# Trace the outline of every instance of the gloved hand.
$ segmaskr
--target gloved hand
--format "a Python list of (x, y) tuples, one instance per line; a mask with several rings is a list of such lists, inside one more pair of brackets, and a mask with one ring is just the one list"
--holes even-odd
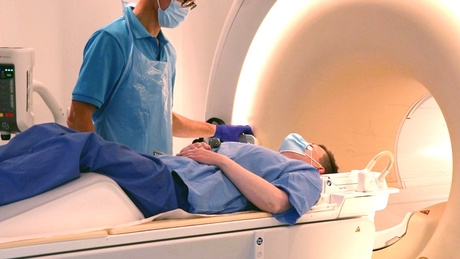
[(253, 131), (249, 125), (216, 125), (216, 130), (215, 134), (212, 138), (218, 138), (222, 141), (232, 141), (237, 142), (239, 141), (239, 137), (242, 133), (246, 134), (250, 134), (253, 135)]

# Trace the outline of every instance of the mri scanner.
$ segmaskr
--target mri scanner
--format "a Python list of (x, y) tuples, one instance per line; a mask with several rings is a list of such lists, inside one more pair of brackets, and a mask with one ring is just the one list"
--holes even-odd
[[(220, 222), (172, 229), (150, 229), (139, 232), (117, 228), (110, 233), (91, 232), (89, 236), (40, 241), (1, 248), (0, 255), (6, 257), (35, 256), (63, 257), (62, 251), (72, 251), (67, 257), (146, 255), (155, 249), (158, 255), (197, 258), (209, 247), (217, 247), (219, 258), (313, 258), (321, 253), (320, 248), (337, 251), (340, 257), (324, 256), (315, 258), (347, 258), (351, 255), (356, 258), (456, 258), (456, 245), (460, 240), (460, 227), (456, 222), (456, 215), (460, 210), (460, 201), (457, 194), (459, 188), (460, 130), (459, 112), (456, 106), (460, 97), (460, 10), (453, 1), (418, 1), (416, 5), (410, 1), (382, 0), (300, 1), (277, 0), (234, 0), (216, 49), (207, 94), (206, 117), (218, 117), (236, 124), (250, 124), (261, 144), (276, 150), (281, 139), (290, 132), (298, 132), (314, 141), (325, 143), (335, 154), (343, 171), (348, 171), (364, 164), (375, 154), (382, 150), (397, 150), (399, 131), (403, 119), (414, 103), (428, 94), (433, 96), (443, 114), (451, 138), (453, 171), (450, 192), (446, 203), (432, 204), (401, 219), (402, 232), (387, 246), (381, 247), (372, 252), (375, 229), (368, 210), (334, 220), (311, 220), (314, 211), (304, 216), (296, 226), (281, 226), (264, 214), (225, 223)], [(402, 188), (399, 173), (396, 168), (387, 178), (388, 185)], [(201, 238), (191, 239), (180, 247), (185, 253), (176, 252), (178, 235)], [(349, 233), (350, 238), (340, 237), (339, 233)]]
[[(396, 150), (398, 135), (401, 121), (412, 104), (429, 92), (438, 103), (447, 124), (452, 145), (453, 171), (450, 193), (445, 209), (433, 234), (428, 237), (423, 233), (426, 242), (416, 253), (404, 253), (412, 244), (408, 243), (392, 256), (409, 258), (455, 258), (460, 232), (456, 219), (460, 206), (457, 194), (460, 183), (458, 177), (458, 146), (459, 122), (456, 104), (459, 97), (460, 65), (459, 9), (456, 3), (444, 1), (376, 1), (247, 1), (241, 4), (227, 37), (217, 53), (208, 96), (207, 114), (227, 119), (232, 118), (232, 123), (250, 123), (262, 144), (276, 149), (277, 141), (289, 131), (297, 131), (311, 139), (326, 142), (335, 153), (342, 167), (348, 167), (347, 163), (362, 163), (361, 158), (381, 147)], [(396, 176), (388, 180), (399, 184)], [(259, 29), (258, 24), (263, 20)]]

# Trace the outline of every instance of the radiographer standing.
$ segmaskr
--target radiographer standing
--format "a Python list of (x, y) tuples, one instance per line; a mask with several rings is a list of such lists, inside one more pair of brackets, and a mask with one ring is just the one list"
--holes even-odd
[(93, 34), (85, 46), (83, 62), (77, 82), (72, 94), (72, 104), (67, 122), (69, 127), (79, 131), (96, 132), (107, 140), (124, 144), (141, 153), (151, 154), (154, 150), (172, 154), (172, 137), (215, 137), (225, 141), (236, 141), (241, 133), (253, 134), (250, 126), (228, 125), (216, 125), (192, 120), (172, 112), (174, 83), (176, 74), (176, 53), (172, 45), (162, 32), (161, 28), (176, 28), (196, 5), (195, 0), (140, 0), (134, 9), (128, 6), (124, 7), (124, 15)]

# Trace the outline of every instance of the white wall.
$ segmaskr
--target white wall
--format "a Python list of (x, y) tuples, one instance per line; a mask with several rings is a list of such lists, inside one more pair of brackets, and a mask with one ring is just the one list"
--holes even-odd
[[(25, 47), (31, 47), (35, 49), (35, 55), (34, 78), (44, 83), (53, 93), (59, 104), (64, 108), (70, 106), (70, 95), (78, 74), (83, 48), (90, 34), (104, 24), (120, 15), (121, 4), (116, 5), (110, 4), (111, 0), (86, 1), (88, 0), (70, 1), (49, 0), (39, 1), (28, 0), (14, 1), (1, 0), (0, 19), (0, 45), (6, 47), (18, 46)], [(38, 95), (34, 96), (36, 123), (53, 120), (51, 116), (43, 102)], [(97, 12), (95, 10), (105, 10)]]
[[(44, 83), (53, 93), (61, 107), (69, 108), (71, 100), (71, 93), (77, 78), (82, 59), (83, 49), (88, 39), (94, 31), (122, 15), (122, 8), (121, 1), (115, 0), (80, 0), (76, 1), (68, 0), (0, 0), (0, 46), (5, 47), (19, 46), (35, 48), (34, 78)], [(186, 22), (177, 29), (166, 31), (167, 36), (173, 43), (178, 53), (178, 75), (175, 93), (175, 111), (192, 119), (205, 120), (204, 111), (208, 80), (215, 49), (224, 22), (232, 1), (202, 1), (197, 0), (198, 7), (192, 11)], [(34, 111), (36, 115), (36, 123), (52, 121), (52, 116), (39, 96), (34, 94)], [(181, 146), (190, 143), (190, 139), (184, 140), (176, 139), (174, 147), (176, 153)]]

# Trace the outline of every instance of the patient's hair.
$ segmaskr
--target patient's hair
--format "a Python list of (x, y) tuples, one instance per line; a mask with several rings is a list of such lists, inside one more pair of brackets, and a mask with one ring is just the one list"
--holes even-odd
[(326, 175), (327, 174), (334, 173), (338, 173), (338, 169), (339, 169), (334, 156), (332, 152), (326, 148), (327, 147), (322, 144), (318, 144), (326, 153), (328, 155), (325, 155), (319, 159), (319, 163), (324, 167)]

